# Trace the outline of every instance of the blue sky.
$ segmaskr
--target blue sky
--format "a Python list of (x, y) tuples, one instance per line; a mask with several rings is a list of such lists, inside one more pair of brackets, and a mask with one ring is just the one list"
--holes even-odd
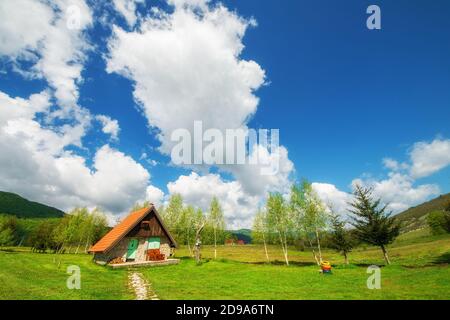
[[(52, 160), (82, 158), (85, 164), (80, 169), (89, 185), (97, 184), (95, 190), (110, 184), (94, 175), (105, 166), (94, 163), (100, 149), (105, 151), (105, 163), (118, 168), (118, 175), (128, 176), (128, 171), (120, 172), (121, 165), (108, 160), (106, 155), (118, 157), (133, 168), (129, 181), (104, 193), (113, 194), (127, 189), (127, 195), (110, 206), (106, 195), (88, 196), (66, 181), (66, 173), (57, 163), (58, 181), (50, 184), (48, 174), (37, 175), (32, 183), (40, 188), (23, 187), (30, 182), (12, 174), (15, 167), (5, 163), (4, 168), (10, 172), (0, 187), (67, 209), (77, 204), (91, 206), (100, 205), (113, 214), (123, 214), (130, 203), (150, 197), (148, 193), (157, 189), (158, 197), (149, 199), (163, 203), (174, 192), (181, 192), (187, 201), (204, 208), (214, 194), (224, 202), (231, 226), (248, 226), (252, 215), (268, 191), (286, 192), (290, 183), (304, 177), (315, 183), (319, 194), (341, 209), (355, 181), (372, 185), (378, 195), (396, 204), (391, 208), (396, 211), (450, 191), (450, 125), (450, 25), (448, 1), (283, 1), (221, 1), (226, 13), (219, 14), (219, 24), (211, 28), (204, 16), (216, 11), (218, 3), (213, 2), (176, 0), (169, 4), (164, 1), (128, 2), (134, 5), (121, 12), (119, 5), (128, 1), (100, 2), (68, 1), (80, 7), (83, 15), (91, 17), (77, 34), (70, 33), (74, 50), (65, 53), (74, 58), (55, 57), (41, 47), (52, 40), (50, 36), (35, 34), (27, 44), (19, 41), (29, 31), (9, 28), (16, 22), (9, 20), (0, 25), (0, 30), (17, 30), (4, 39), (0, 52), (0, 89), (10, 100), (0, 108), (9, 108), (12, 101), (45, 91), (52, 110), (69, 108), (73, 116), (43, 121), (52, 111), (33, 114), (32, 120), (38, 122), (41, 129), (61, 133), (62, 123), (77, 124), (76, 115), (86, 112), (91, 119), (85, 123), (79, 141), (75, 138), (50, 155)], [(162, 89), (175, 92), (183, 91), (183, 72), (191, 77), (190, 60), (186, 60), (178, 79), (176, 72), (158, 77), (158, 63), (164, 64), (173, 52), (170, 45), (152, 44), (152, 34), (141, 30), (152, 7), (159, 7), (173, 23), (177, 11), (185, 10), (190, 17), (196, 17), (198, 30), (210, 28), (208, 35), (222, 37), (218, 26), (231, 26), (230, 36), (245, 48), (235, 58), (236, 65), (241, 61), (254, 61), (265, 74), (264, 84), (259, 83), (250, 95), (259, 100), (248, 122), (238, 123), (253, 128), (280, 128), (280, 143), (286, 150), (287, 169), (276, 179), (258, 182), (268, 187), (255, 192), (245, 168), (232, 170), (209, 168), (209, 173), (171, 165), (169, 156), (158, 149), (163, 142), (156, 134), (170, 130), (161, 117), (183, 118), (183, 114), (163, 113), (169, 98), (154, 91), (148, 82), (177, 83), (181, 85)], [(382, 30), (368, 30), (366, 8), (375, 3), (381, 8)], [(186, 89), (205, 93), (201, 100), (216, 102), (230, 78), (225, 78), (214, 91), (186, 84)], [(63, 79), (52, 73), (52, 63), (61, 67), (80, 66), (80, 73)], [(117, 139), (96, 120), (96, 115), (105, 115), (120, 127)], [(69, 83), (77, 93), (77, 99), (58, 99), (58, 89)], [(63, 17), (40, 2), (27, 0), (38, 4), (35, 10), (42, 10), (63, 21)], [(246, 26), (242, 37), (234, 38), (235, 19)], [(192, 44), (180, 41), (186, 52), (204, 40), (194, 35)], [(206, 104), (200, 115), (208, 122), (214, 114), (208, 112), (216, 106)], [(168, 52), (145, 63), (141, 59), (168, 47)], [(37, 148), (30, 151), (29, 158), (38, 160), (41, 150)], [(2, 132), (6, 144), (11, 142), (10, 129)], [(49, 30), (64, 31), (49, 19)], [(217, 187), (223, 194), (201, 191)], [(52, 191), (47, 194), (37, 191), (44, 185)], [(140, 86), (145, 88), (140, 98), (134, 90)], [(386, 166), (385, 158), (397, 161), (395, 165)], [(42, 168), (43, 162), (37, 161), (30, 166)], [(115, 171), (110, 168), (104, 176), (111, 176)], [(236, 197), (226, 196), (238, 189)], [(21, 10), (10, 4), (8, 10)], [(224, 114), (242, 109), (223, 110)], [(125, 75), (127, 68), (137, 70)], [(251, 69), (256, 79), (259, 71)], [(26, 52), (36, 54), (33, 59)], [(134, 47), (127, 51), (127, 44)]]

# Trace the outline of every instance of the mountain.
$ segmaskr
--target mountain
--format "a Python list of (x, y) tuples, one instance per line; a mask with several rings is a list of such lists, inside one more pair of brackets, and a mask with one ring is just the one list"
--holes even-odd
[(438, 211), (443, 210), (448, 203), (450, 203), (450, 193), (442, 195), (434, 199), (414, 207), (412, 207), (403, 212), (398, 214), (395, 216), (398, 220), (402, 222), (403, 227), (401, 228), (405, 231), (409, 231), (423, 227), (427, 224), (426, 218), (428, 214), (434, 211)]
[(45, 205), (37, 202), (33, 202), (26, 199), (18, 195), (13, 193), (0, 191), (0, 214), (7, 214), (14, 215), (20, 218), (55, 218), (64, 216), (66, 214), (64, 212), (56, 208)]

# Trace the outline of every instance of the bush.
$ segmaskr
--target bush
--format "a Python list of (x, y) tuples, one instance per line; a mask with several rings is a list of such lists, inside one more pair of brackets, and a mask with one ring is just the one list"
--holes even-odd
[(17, 231), (17, 221), (16, 217), (12, 216), (0, 216), (0, 246), (10, 246), (15, 245), (17, 239), (16, 235)]
[(427, 216), (427, 222), (430, 228), (433, 235), (443, 234), (446, 233), (450, 233), (450, 214), (449, 212), (439, 211), (434, 211)]
[(41, 252), (46, 252), (47, 249), (51, 249), (55, 251), (59, 248), (54, 240), (53, 233), (56, 225), (50, 221), (44, 219), (31, 234), (30, 237), (30, 241), (34, 251)]
[(6, 229), (0, 230), (0, 247), (5, 246), (9, 246), (14, 244), (15, 240), (13, 231), (9, 228), (4, 228)]

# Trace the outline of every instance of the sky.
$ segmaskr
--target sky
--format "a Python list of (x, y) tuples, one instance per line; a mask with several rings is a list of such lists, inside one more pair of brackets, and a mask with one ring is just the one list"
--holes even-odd
[[(450, 3), (444, 0), (392, 1), (288, 1), (124, 0), (102, 1), (74, 0), (7, 0), (0, 3), (0, 190), (15, 192), (30, 199), (68, 210), (77, 206), (100, 207), (112, 218), (125, 215), (134, 203), (148, 200), (158, 205), (165, 204), (172, 194), (180, 193), (186, 202), (206, 210), (214, 195), (221, 201), (229, 229), (251, 227), (252, 218), (270, 191), (288, 194), (291, 185), (303, 178), (310, 180), (320, 197), (336, 211), (345, 216), (353, 187), (356, 183), (370, 187), (396, 213), (450, 191)], [(210, 165), (190, 166), (174, 164), (170, 157), (174, 142), (169, 138), (176, 129), (184, 128), (192, 132), (193, 122), (199, 119), (205, 128), (230, 129), (279, 129), (279, 171), (274, 175), (262, 175), (257, 165)], [(368, 5), (380, 7), (381, 30), (369, 30), (366, 25)], [(257, 149), (258, 156), (271, 158), (267, 149)]]

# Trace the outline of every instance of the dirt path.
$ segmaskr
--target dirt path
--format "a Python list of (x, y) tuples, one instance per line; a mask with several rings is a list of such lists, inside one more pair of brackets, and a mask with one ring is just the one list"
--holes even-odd
[(144, 279), (140, 273), (133, 271), (132, 270), (129, 274), (129, 283), (130, 287), (134, 290), (136, 298), (136, 300), (159, 300), (157, 296), (153, 291), (150, 286)]

